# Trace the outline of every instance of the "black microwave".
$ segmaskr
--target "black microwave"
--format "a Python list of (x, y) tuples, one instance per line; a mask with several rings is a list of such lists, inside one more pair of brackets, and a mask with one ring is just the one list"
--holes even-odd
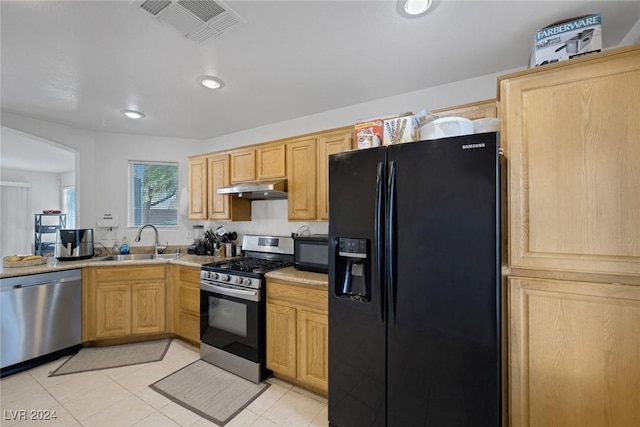
[(294, 267), (299, 270), (324, 273), (328, 273), (328, 259), (329, 255), (328, 244), (328, 235), (314, 234), (315, 235), (297, 236), (294, 237)]

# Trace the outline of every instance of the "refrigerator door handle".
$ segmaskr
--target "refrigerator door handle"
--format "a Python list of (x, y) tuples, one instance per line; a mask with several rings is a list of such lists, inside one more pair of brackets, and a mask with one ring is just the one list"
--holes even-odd
[(388, 208), (386, 228), (387, 228), (387, 292), (389, 303), (389, 313), (392, 324), (396, 325), (396, 297), (397, 287), (395, 281), (396, 280), (395, 269), (396, 235), (395, 237), (396, 221), (396, 184), (395, 180), (396, 172), (396, 162), (392, 160), (389, 165), (388, 190), (387, 188), (388, 200), (387, 208)]
[(384, 186), (386, 181), (384, 163), (379, 162), (377, 169), (376, 194), (375, 219), (375, 249), (375, 285), (379, 294), (378, 313), (378, 318), (381, 323), (385, 323), (385, 316), (386, 296), (385, 287), (382, 285), (383, 281), (384, 249), (383, 251), (384, 233), (383, 221), (384, 213)]

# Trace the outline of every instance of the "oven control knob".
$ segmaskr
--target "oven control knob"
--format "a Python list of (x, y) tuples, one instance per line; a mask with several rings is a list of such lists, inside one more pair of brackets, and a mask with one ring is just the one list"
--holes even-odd
[(218, 278), (218, 273), (214, 272), (213, 272), (211, 273), (210, 274), (210, 279), (217, 280)]
[(243, 284), (248, 286), (251, 285), (251, 279), (246, 278), (244, 279), (243, 280)]
[(241, 285), (243, 283), (243, 279), (239, 277), (236, 277), (235, 280), (235, 284), (237, 284)]
[(220, 280), (226, 282), (228, 282), (230, 280), (230, 276), (225, 274), (223, 274), (220, 276)]

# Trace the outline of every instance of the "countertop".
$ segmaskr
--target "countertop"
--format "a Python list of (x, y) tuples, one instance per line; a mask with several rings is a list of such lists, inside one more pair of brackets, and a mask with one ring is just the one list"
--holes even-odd
[(44, 273), (67, 270), (86, 267), (109, 266), (145, 265), (162, 264), (174, 264), (195, 267), (199, 267), (204, 264), (216, 261), (224, 260), (226, 258), (211, 256), (203, 256), (188, 254), (182, 254), (178, 258), (172, 259), (127, 260), (125, 261), (100, 261), (101, 257), (92, 258), (75, 261), (59, 261), (52, 257), (47, 260), (47, 263), (35, 266), (17, 267), (0, 267), (0, 278), (5, 278)]
[(328, 287), (328, 276), (327, 274), (304, 271), (298, 270), (293, 267), (284, 268), (272, 271), (265, 274), (266, 278), (300, 284)]
[[(226, 259), (226, 258), (211, 256), (203, 256), (188, 254), (182, 254), (178, 258), (172, 259), (127, 260), (123, 261), (101, 261), (101, 257), (91, 258), (83, 260), (73, 261), (59, 261), (52, 257), (47, 260), (47, 263), (35, 266), (17, 267), (0, 267), (0, 278), (5, 278), (53, 272), (88, 267), (116, 267), (136, 265), (172, 264), (193, 267), (200, 267), (205, 264)], [(268, 279), (273, 279), (292, 283), (326, 287), (328, 286), (328, 274), (303, 271), (298, 270), (293, 267), (289, 267), (265, 273)]]

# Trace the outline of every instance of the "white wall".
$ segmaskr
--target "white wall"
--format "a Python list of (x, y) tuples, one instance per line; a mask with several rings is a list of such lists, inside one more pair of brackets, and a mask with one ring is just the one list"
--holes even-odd
[(288, 221), (288, 204), (287, 200), (256, 200), (252, 202), (252, 221), (192, 221), (193, 224), (201, 224), (205, 225), (205, 229), (215, 230), (218, 226), (224, 226), (227, 232), (235, 231), (239, 236), (238, 242), (241, 242), (241, 236), (249, 234), (287, 236), (303, 227), (307, 227), (310, 233), (315, 234), (328, 234), (328, 222), (324, 221)]
[[(507, 72), (502, 72), (359, 104), (256, 128), (203, 141), (186, 139), (93, 132), (6, 113), (2, 114), (2, 125), (58, 143), (77, 150), (76, 170), (78, 217), (76, 227), (81, 228), (94, 228), (97, 215), (111, 213), (119, 217), (120, 225), (115, 233), (96, 232), (96, 239), (110, 247), (115, 238), (121, 239), (126, 234), (133, 247), (136, 228), (127, 228), (128, 160), (179, 161), (179, 188), (187, 186), (187, 156), (222, 150), (338, 127), (351, 125), (361, 119), (450, 106), (496, 97), (497, 77)], [(211, 230), (222, 224), (229, 231), (235, 231), (240, 235), (253, 233), (287, 235), (306, 225), (312, 233), (327, 233), (329, 225), (325, 222), (288, 222), (287, 217), (287, 201), (253, 201), (252, 206), (253, 221), (249, 222), (210, 222), (190, 221), (180, 217), (178, 229), (160, 231), (160, 241), (181, 245), (191, 243), (193, 236), (191, 232), (192, 225), (203, 223)], [(140, 244), (147, 245), (151, 242), (151, 232), (145, 232)]]
[(41, 213), (46, 209), (61, 209), (60, 188), (58, 184), (60, 175), (56, 173), (46, 173), (31, 171), (26, 171), (3, 168), (0, 175), (2, 181), (25, 182), (32, 184), (30, 192), (32, 213)]
[[(130, 241), (131, 246), (152, 244), (151, 233), (144, 232), (142, 241), (138, 244), (133, 241), (137, 228), (127, 228), (128, 178), (128, 160), (179, 162), (179, 187), (187, 186), (187, 157), (204, 152), (203, 142), (199, 140), (130, 135), (88, 131), (67, 126), (3, 112), (1, 119), (3, 126), (48, 140), (76, 150), (76, 178), (77, 228), (95, 228), (95, 239), (108, 247), (112, 245), (115, 237), (121, 239), (125, 234)], [(192, 227), (181, 219), (179, 227), (171, 230), (161, 230), (159, 238), (161, 242), (183, 245), (191, 242), (189, 235)], [(104, 234), (96, 227), (96, 218), (100, 215), (108, 212), (120, 217), (120, 224), (114, 233)]]
[(71, 171), (73, 172), (66, 172), (58, 175), (61, 182), (61, 187), (65, 187), (74, 186), (75, 184), (75, 171)]
[(372, 101), (299, 118), (272, 124), (206, 140), (205, 147), (206, 152), (222, 150), (239, 146), (253, 144), (338, 127), (352, 125), (362, 118), (373, 118), (398, 114), (409, 111), (417, 112), (423, 109), (429, 110), (488, 99), (496, 98), (497, 77), (508, 72), (500, 72), (439, 86)]
[(94, 139), (92, 133), (71, 127), (17, 115), (11, 113), (3, 112), (1, 118), (3, 126), (53, 142), (75, 150), (76, 154), (76, 200), (77, 208), (76, 227), (81, 228), (92, 228), (88, 221), (90, 208), (94, 198), (92, 191), (94, 183), (95, 171)]
[[(98, 238), (107, 246), (111, 246), (115, 239), (121, 240), (126, 234), (131, 246), (143, 245), (147, 246), (153, 244), (153, 234), (151, 230), (143, 231), (140, 243), (134, 242), (138, 227), (127, 227), (128, 215), (127, 211), (129, 180), (129, 160), (142, 161), (179, 162), (178, 190), (188, 186), (188, 156), (202, 153), (202, 141), (186, 139), (104, 133), (94, 135), (96, 145), (95, 156), (101, 161), (95, 166), (96, 174), (93, 190), (97, 196), (89, 211), (94, 225), (98, 215), (110, 213), (119, 217), (119, 226), (115, 233), (97, 231)], [(159, 239), (162, 244), (168, 242), (173, 245), (187, 245), (193, 240), (188, 236), (191, 226), (180, 218), (178, 227), (171, 229), (159, 229)]]
[[(248, 130), (207, 140), (205, 144), (205, 152), (211, 152), (303, 134), (322, 130), (351, 125), (363, 118), (372, 118), (397, 114), (408, 111), (417, 112), (423, 109), (430, 110), (438, 108), (463, 104), (496, 97), (497, 77), (508, 73), (502, 72), (453, 83), (359, 104)], [(229, 231), (236, 231), (239, 235), (250, 234), (268, 234), (287, 235), (298, 230), (302, 226), (309, 226), (311, 233), (327, 234), (328, 230), (328, 222), (291, 222), (287, 220), (287, 201), (273, 200), (275, 201), (252, 201), (252, 222), (202, 222), (208, 227), (213, 229), (222, 224)]]

